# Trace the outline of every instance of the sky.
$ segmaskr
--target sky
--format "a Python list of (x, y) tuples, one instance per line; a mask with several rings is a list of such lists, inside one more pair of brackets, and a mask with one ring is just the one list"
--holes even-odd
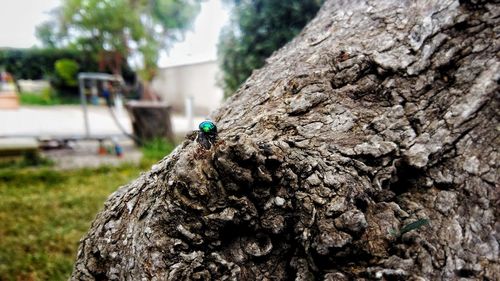
[(48, 19), (49, 19), (49, 11), (58, 6), (61, 0), (0, 0), (0, 47), (28, 48), (33, 46), (38, 42), (34, 34), (36, 25)]
[(159, 66), (176, 65), (183, 63), (190, 63), (216, 59), (216, 55), (217, 51), (216, 47), (221, 29), (229, 20), (229, 12), (222, 4), (220, 0), (210, 0), (202, 3), (202, 9), (199, 14), (194, 23), (194, 29), (186, 33), (185, 41), (177, 43), (169, 52), (169, 56), (161, 56)]
[[(168, 54), (162, 54), (159, 61), (160, 67), (192, 63), (216, 59), (216, 46), (221, 28), (226, 24), (229, 18), (229, 11), (222, 4), (220, 0), (209, 0), (202, 3), (201, 10), (194, 23), (193, 30), (187, 32), (184, 41), (176, 43), (168, 52)], [(39, 24), (50, 18), (49, 12), (60, 4), (62, 0), (0, 0), (0, 47), (27, 48), (37, 45), (40, 46), (40, 42), (35, 38), (35, 27)]]

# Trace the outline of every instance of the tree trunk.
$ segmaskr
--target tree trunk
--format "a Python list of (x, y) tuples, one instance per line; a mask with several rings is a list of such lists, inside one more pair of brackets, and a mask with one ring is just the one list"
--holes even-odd
[(72, 279), (77, 280), (109, 279), (114, 280), (340, 280), (365, 279), (412, 280), (500, 280), (499, 242), (500, 238), (498, 169), (499, 125), (499, 33), (500, 5), (483, 1), (419, 0), (351, 1), (333, 0), (326, 2), (316, 17), (299, 36), (271, 57), (264, 68), (255, 72), (229, 101), (213, 115), (219, 130), (218, 141), (207, 151), (194, 140), (187, 139), (171, 154), (138, 179), (112, 194), (86, 236), (82, 239)]
[(157, 139), (164, 139), (174, 143), (174, 135), (171, 122), (171, 106), (164, 103), (145, 101), (131, 101), (127, 103), (128, 112), (131, 118), (134, 135), (143, 142), (151, 141)]

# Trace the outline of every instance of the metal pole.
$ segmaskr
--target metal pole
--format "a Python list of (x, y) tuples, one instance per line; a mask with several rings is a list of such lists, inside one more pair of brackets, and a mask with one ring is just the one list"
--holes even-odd
[(193, 103), (194, 98), (191, 96), (190, 96), (185, 99), (185, 112), (188, 124), (188, 131), (190, 131), (194, 129), (193, 118)]
[(90, 133), (88, 116), (87, 105), (85, 94), (84, 78), (79, 78), (79, 88), (81, 104), (83, 112), (84, 118), (85, 138), (90, 138)]

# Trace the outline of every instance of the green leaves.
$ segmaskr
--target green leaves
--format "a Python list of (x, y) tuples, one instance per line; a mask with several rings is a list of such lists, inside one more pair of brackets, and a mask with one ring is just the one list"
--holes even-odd
[(402, 235), (410, 231), (421, 228), (423, 226), (429, 224), (429, 220), (427, 219), (420, 219), (412, 223), (405, 225), (400, 231), (400, 235)]
[(76, 86), (78, 83), (77, 78), (77, 74), (79, 67), (78, 63), (76, 61), (69, 59), (60, 59), (55, 62), (54, 67), (56, 71), (56, 72), (68, 86)]
[(54, 65), (56, 61), (65, 58), (72, 60), (78, 63), (81, 69), (88, 71), (95, 71), (96, 69), (95, 63), (91, 62), (85, 53), (79, 51), (67, 49), (54, 49), (50, 48), (46, 49), (40, 49), (32, 48), (30, 49), (0, 49), (0, 68), (4, 67), (6, 71), (10, 72), (12, 74), (18, 79), (39, 79), (52, 77), (54, 73)]
[[(111, 54), (116, 53), (126, 59), (132, 57), (141, 58), (143, 64), (138, 66), (144, 80), (150, 80), (155, 72), (160, 51), (167, 48), (171, 43), (181, 38), (182, 31), (190, 25), (200, 9), (200, 0), (64, 0), (55, 20), (60, 31), (57, 36), (48, 31), (48, 27), (55, 26), (54, 22), (46, 23), (39, 28), (38, 37), (47, 45), (61, 45), (72, 46), (77, 49), (93, 52), (95, 57), (104, 51)], [(110, 69), (115, 72), (120, 69)]]
[(218, 46), (219, 56), (222, 57), (221, 66), (223, 73), (223, 86), (226, 97), (230, 95), (249, 77), (253, 70), (263, 66), (266, 58), (298, 34), (308, 21), (312, 19), (323, 2), (322, 0), (294, 0), (290, 1), (270, 0), (257, 0), (251, 1), (239, 0), (225, 1), (233, 3), (232, 24), (223, 30)]
[(427, 219), (420, 219), (416, 221), (408, 224), (402, 227), (399, 232), (393, 229), (389, 230), (390, 234), (396, 237), (400, 237), (404, 234), (413, 230), (414, 230), (418, 229), (425, 225), (429, 224), (429, 220)]

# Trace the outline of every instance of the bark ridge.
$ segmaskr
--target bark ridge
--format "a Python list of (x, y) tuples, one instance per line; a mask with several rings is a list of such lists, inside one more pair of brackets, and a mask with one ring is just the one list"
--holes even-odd
[(500, 4), (486, 1), (418, 0), (352, 1), (332, 0), (326, 2), (316, 17), (299, 36), (271, 57), (265, 67), (255, 72), (229, 101), (213, 115), (219, 131), (218, 141), (208, 151), (189, 138), (171, 154), (138, 179), (112, 194), (81, 243), (72, 280), (346, 280), (355, 279), (422, 280), (500, 280), (499, 243), (500, 239), (498, 158), (499, 136), (499, 30)]

